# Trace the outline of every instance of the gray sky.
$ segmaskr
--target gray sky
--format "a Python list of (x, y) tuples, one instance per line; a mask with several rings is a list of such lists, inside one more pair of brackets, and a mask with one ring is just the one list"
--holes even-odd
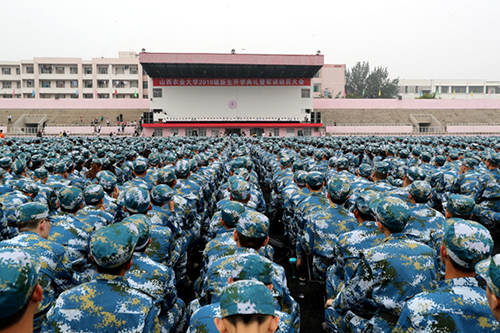
[(14, 61), (36, 57), (76, 57), (90, 60), (94, 57), (117, 57), (119, 51), (139, 51), (143, 48), (150, 52), (228, 52), (233, 48), (240, 53), (314, 54), (319, 49), (325, 56), (325, 63), (346, 64), (348, 69), (358, 61), (369, 61), (371, 66), (386, 66), (391, 77), (433, 79), (475, 79), (500, 80), (500, 0), (421, 0), (417, 1), (393, 0), (352, 0), (348, 1), (326, 0), (307, 1), (257, 0), (250, 1), (206, 0), (177, 1), (165, 0), (121, 1), (111, 0), (18, 0), (12, 1), (0, 0), (0, 18), (4, 31), (0, 45), (0, 61)]

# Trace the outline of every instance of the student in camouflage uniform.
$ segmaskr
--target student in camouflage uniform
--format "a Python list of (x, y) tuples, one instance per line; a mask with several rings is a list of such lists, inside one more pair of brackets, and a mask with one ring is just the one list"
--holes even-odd
[(496, 320), (500, 322), (500, 255), (498, 254), (494, 256), (484, 260), (480, 262), (475, 266), (475, 270), (478, 275), (486, 280), (487, 285), (486, 294), (487, 299), (489, 307), (492, 313)]
[(443, 241), (440, 248), (442, 261), (446, 267), (444, 280), (439, 283), (437, 289), (419, 294), (410, 299), (404, 307), (394, 332), (490, 332), (499, 330), (500, 326), (491, 313), (487, 305), (486, 292), (479, 286), (475, 276), (474, 266), (480, 261), (490, 256), (493, 246), (493, 241), (487, 229), (476, 222), (463, 220), (445, 226)]
[(117, 223), (102, 228), (93, 235), (90, 244), (90, 251), (97, 268), (97, 273), (92, 281), (73, 288), (60, 295), (55, 305), (49, 312), (42, 332), (85, 331), (129, 331), (158, 332), (159, 326), (156, 309), (152, 298), (140, 291), (131, 287), (125, 277), (126, 272), (131, 268), (133, 252), (138, 240), (138, 229), (133, 223)]
[(38, 256), (35, 252), (19, 248), (2, 248), (0, 251), (0, 331), (21, 332), (32, 332), (34, 315), (43, 297), (43, 291), (41, 287), (38, 283), (38, 279), (40, 267), (40, 261)]

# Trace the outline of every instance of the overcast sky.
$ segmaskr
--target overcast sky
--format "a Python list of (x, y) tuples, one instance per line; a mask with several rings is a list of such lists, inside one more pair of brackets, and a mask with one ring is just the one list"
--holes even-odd
[(119, 51), (139, 51), (143, 48), (150, 52), (209, 52), (224, 53), (234, 49), (240, 53), (315, 54), (319, 49), (325, 56), (325, 63), (346, 64), (348, 69), (358, 61), (368, 61), (370, 65), (387, 67), (391, 77), (411, 79), (483, 79), (500, 81), (500, 0), (421, 0), (417, 1), (395, 0), (352, 0), (348, 1), (326, 0), (307, 1), (255, 0), (251, 1), (235, 0), (190, 1), (152, 0), (133, 1), (129, 0), (58, 0), (0, 0), (0, 19), (4, 31), (0, 43), (0, 61), (15, 61), (37, 57), (75, 57), (87, 60), (96, 57), (117, 57)]

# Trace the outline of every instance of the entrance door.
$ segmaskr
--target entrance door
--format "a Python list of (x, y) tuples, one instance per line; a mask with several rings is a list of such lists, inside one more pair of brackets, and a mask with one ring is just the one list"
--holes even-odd
[(257, 137), (265, 135), (264, 134), (264, 129), (260, 128), (251, 128), (250, 131), (250, 136), (257, 136)]

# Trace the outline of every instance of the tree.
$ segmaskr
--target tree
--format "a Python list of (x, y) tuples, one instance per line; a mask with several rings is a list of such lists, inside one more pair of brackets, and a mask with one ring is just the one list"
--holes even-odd
[(351, 69), (346, 71), (346, 98), (396, 98), (399, 90), (398, 83), (399, 85), (399, 78), (390, 80), (387, 68), (379, 67), (375, 67), (371, 73), (370, 71), (370, 67), (368, 62), (358, 62)]

